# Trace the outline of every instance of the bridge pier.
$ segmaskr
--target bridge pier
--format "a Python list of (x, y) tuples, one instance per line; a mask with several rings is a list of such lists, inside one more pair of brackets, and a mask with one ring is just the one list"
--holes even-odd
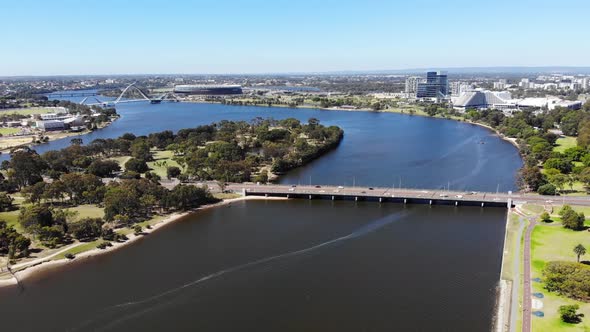
[(381, 196), (379, 199), (379, 203), (382, 203), (383, 199)]
[(403, 203), (404, 201), (404, 204), (407, 204), (407, 199), (404, 199)]
[(433, 201), (431, 199), (429, 202), (429, 205), (432, 205), (433, 203)]
[(290, 195), (288, 193), (287, 196), (288, 200), (290, 197)]
[(265, 194), (265, 197), (268, 197), (268, 194)]
[(335, 200), (335, 196), (333, 195), (332, 194), (331, 200), (334, 201)]
[(358, 201), (358, 196), (355, 196), (355, 201)]
[(455, 206), (458, 206), (458, 201), (456, 201), (455, 204)]
[(246, 188), (242, 188), (242, 196), (247, 196), (247, 193)]
[(481, 204), (481, 207), (484, 207), (485, 203), (483, 201)]
[(309, 198), (309, 200), (312, 200), (312, 195), (310, 193)]

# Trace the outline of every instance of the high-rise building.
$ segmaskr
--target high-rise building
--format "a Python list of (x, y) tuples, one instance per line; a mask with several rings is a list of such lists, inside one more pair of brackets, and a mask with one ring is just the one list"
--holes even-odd
[(417, 84), (416, 98), (424, 98), (440, 100), (448, 98), (449, 93), (449, 89), (448, 78), (446, 72), (437, 71), (439, 72), (427, 72), (426, 82)]
[(410, 95), (414, 95), (415, 94), (417, 89), (417, 84), (421, 81), (421, 77), (411, 76), (406, 78), (405, 86), (405, 90), (406, 94)]

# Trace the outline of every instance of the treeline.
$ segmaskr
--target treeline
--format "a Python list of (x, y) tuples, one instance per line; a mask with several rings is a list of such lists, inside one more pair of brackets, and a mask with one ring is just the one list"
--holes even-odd
[[(168, 170), (170, 175), (185, 180), (216, 180), (228, 182), (263, 181), (269, 176), (263, 168), (281, 172), (300, 166), (316, 158), (338, 145), (343, 136), (343, 131), (336, 126), (326, 127), (320, 124), (319, 120), (311, 118), (306, 125), (293, 118), (282, 120), (258, 118), (250, 122), (240, 121), (222, 121), (218, 123), (180, 130), (175, 134), (171, 131), (165, 131), (144, 136), (138, 136), (129, 133), (115, 139), (97, 139), (86, 145), (82, 145), (82, 139), (74, 139), (71, 146), (60, 150), (48, 151), (41, 155), (30, 149), (18, 149), (12, 152), (10, 161), (4, 161), (0, 166), (5, 171), (6, 177), (1, 179), (0, 188), (5, 191), (13, 192), (40, 182), (44, 176), (58, 181), (64, 174), (75, 173), (85, 173), (101, 178), (117, 176), (126, 179), (136, 179), (142, 176), (155, 181), (161, 180), (156, 173), (150, 172), (147, 163), (153, 159), (153, 149), (172, 151), (175, 159), (184, 169), (184, 174), (178, 174), (179, 170), (172, 167)], [(125, 171), (121, 174), (121, 166), (110, 157), (131, 156), (125, 165)]]
[[(583, 110), (573, 110), (558, 107), (551, 111), (537, 112), (530, 110), (525, 110), (515, 113), (511, 116), (505, 116), (501, 110), (470, 110), (466, 112), (465, 119), (486, 124), (508, 137), (516, 138), (525, 162), (518, 175), (518, 183), (523, 190), (532, 191), (537, 191), (542, 194), (552, 195), (556, 193), (557, 189), (564, 190), (566, 186), (573, 190), (573, 185), (578, 181), (584, 183), (590, 189), (590, 101), (584, 105)], [(559, 136), (549, 131), (552, 129), (560, 129), (566, 136), (578, 136), (577, 145), (562, 152), (553, 151), (555, 144)]]

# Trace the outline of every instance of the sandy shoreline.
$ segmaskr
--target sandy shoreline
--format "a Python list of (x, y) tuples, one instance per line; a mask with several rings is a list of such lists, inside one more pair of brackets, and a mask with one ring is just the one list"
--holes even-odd
[[(87, 258), (111, 253), (119, 249), (127, 246), (142, 238), (145, 235), (135, 235), (134, 233), (127, 235), (128, 240), (124, 242), (112, 242), (112, 246), (105, 249), (100, 249), (96, 248), (77, 254), (74, 260), (65, 259), (53, 260), (50, 255), (39, 263), (33, 263), (25, 268), (14, 273), (15, 277), (7, 279), (0, 279), (0, 287), (13, 286), (33, 275), (49, 268), (69, 264), (75, 264)], [(144, 229), (143, 234), (149, 234), (195, 212), (207, 209), (224, 206), (236, 202), (248, 200), (285, 200), (288, 198), (276, 197), (247, 196), (231, 199), (227, 199), (215, 204), (207, 205), (194, 210), (180, 213), (174, 213), (169, 215), (164, 219), (151, 226), (151, 229)]]

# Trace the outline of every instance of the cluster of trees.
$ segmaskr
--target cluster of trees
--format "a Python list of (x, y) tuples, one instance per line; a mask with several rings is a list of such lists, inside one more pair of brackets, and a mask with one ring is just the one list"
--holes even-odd
[[(274, 172), (282, 172), (306, 163), (338, 145), (343, 136), (342, 130), (337, 127), (326, 127), (320, 124), (318, 119), (309, 119), (308, 124), (302, 124), (299, 120), (291, 118), (279, 120), (257, 118), (250, 122), (238, 121), (222, 121), (218, 123), (190, 129), (180, 130), (174, 137), (160, 136), (153, 136), (154, 144), (168, 144), (166, 149), (174, 151), (176, 156), (175, 160), (186, 169), (187, 174), (192, 178), (203, 180), (216, 180), (228, 182), (236, 182), (251, 181), (254, 172), (260, 170), (262, 166), (271, 164)], [(167, 174), (173, 175), (179, 170), (172, 168)]]
[(28, 256), (29, 252), (29, 246), (31, 245), (31, 241), (26, 237), (19, 233), (12, 227), (8, 226), (6, 222), (0, 220), (0, 254), (4, 255), (8, 255), (9, 259), (17, 257), (24, 257)]
[(583, 212), (578, 213), (573, 210), (569, 205), (564, 205), (562, 209), (558, 212), (561, 217), (563, 227), (574, 230), (583, 230), (584, 226), (585, 216)]
[[(518, 181), (522, 189), (549, 195), (556, 194), (558, 189), (562, 191), (568, 186), (572, 191), (575, 181), (580, 181), (590, 188), (590, 101), (584, 105), (582, 110), (573, 110), (558, 107), (551, 111), (537, 112), (530, 110), (524, 110), (511, 116), (506, 116), (499, 110), (466, 111), (465, 118), (469, 120), (485, 123), (496, 129), (505, 136), (516, 138), (525, 160), (525, 164), (519, 173)], [(566, 136), (578, 136), (578, 146), (567, 149), (563, 153), (552, 151), (558, 136), (548, 130), (559, 127)]]
[[(113, 240), (114, 236), (113, 228), (129, 226), (148, 219), (158, 212), (184, 211), (217, 201), (206, 188), (202, 188), (189, 185), (179, 185), (171, 190), (162, 187), (159, 183), (142, 178), (117, 181), (113, 181), (106, 185), (95, 175), (71, 173), (62, 175), (62, 179), (49, 183), (39, 182), (24, 189), (23, 193), (31, 205), (21, 207), (18, 219), (21, 226), (30, 234), (49, 247), (55, 247), (72, 241), (73, 238), (83, 241), (87, 241), (102, 237), (106, 240)], [(104, 207), (104, 218), (86, 218), (76, 221), (75, 214), (63, 209), (63, 205), (72, 206), (83, 203), (93, 203)], [(70, 198), (57, 207), (52, 204), (56, 198)]]
[[(157, 175), (149, 172), (148, 162), (153, 160), (152, 149), (166, 149), (174, 152), (174, 158), (186, 171), (185, 177), (201, 180), (213, 180), (238, 182), (251, 181), (254, 173), (259, 172), (263, 165), (272, 165), (273, 172), (281, 172), (303, 165), (338, 145), (343, 136), (343, 131), (337, 127), (325, 127), (316, 119), (310, 119), (306, 125), (295, 119), (276, 120), (258, 118), (250, 122), (241, 121), (237, 122), (226, 121), (193, 128), (180, 130), (175, 134), (171, 131), (165, 131), (144, 136), (125, 134), (115, 139), (98, 139), (85, 146), (80, 140), (73, 141), (71, 146), (60, 150), (49, 151), (39, 156), (34, 150), (23, 148), (11, 152), (11, 160), (2, 163), (1, 168), (6, 171), (7, 179), (0, 178), (2, 189), (9, 191), (19, 190), (42, 181), (43, 175), (63, 182), (62, 175), (72, 173), (87, 173), (101, 178), (119, 176), (126, 179), (139, 178), (141, 174), (154, 181), (160, 180)], [(131, 155), (125, 166), (125, 172), (120, 175), (121, 167), (117, 162), (108, 158)], [(172, 166), (168, 169), (167, 176), (180, 178), (180, 168)], [(59, 181), (54, 187), (61, 185)], [(39, 193), (42, 188), (36, 188)]]
[(583, 301), (590, 301), (590, 266), (574, 262), (558, 261), (548, 262), (543, 271), (543, 278), (545, 282), (545, 288), (549, 291), (575, 299)]

